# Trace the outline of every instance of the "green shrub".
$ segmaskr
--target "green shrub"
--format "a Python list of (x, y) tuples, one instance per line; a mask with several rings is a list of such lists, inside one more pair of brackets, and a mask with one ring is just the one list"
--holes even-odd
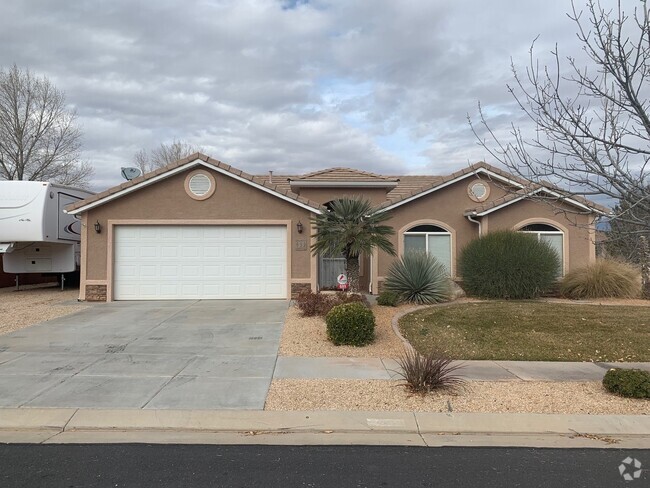
[(650, 398), (650, 372), (637, 369), (623, 369), (618, 368), (610, 369), (605, 375), (603, 381), (603, 386), (610, 392), (624, 397), (639, 398)]
[(375, 335), (375, 319), (372, 311), (361, 303), (356, 302), (334, 306), (326, 317), (326, 322), (328, 339), (335, 345), (342, 345), (363, 346), (373, 342)]
[(325, 316), (334, 307), (341, 304), (357, 302), (369, 306), (364, 295), (351, 293), (339, 292), (335, 294), (315, 293), (308, 291), (303, 291), (296, 296), (295, 303), (301, 311), (303, 316)]
[(495, 231), (472, 241), (461, 251), (458, 261), (459, 272), (462, 277), (464, 290), (469, 295), (485, 298), (510, 299), (523, 299), (536, 298), (553, 287), (559, 274), (560, 264), (558, 255), (550, 245), (529, 234), (511, 231)]
[(560, 291), (563, 296), (574, 299), (597, 298), (634, 298), (640, 296), (642, 287), (640, 272), (631, 266), (619, 261), (607, 259), (599, 259), (594, 263), (570, 272), (563, 279), (560, 286)]
[(382, 306), (386, 306), (395, 307), (399, 300), (398, 294), (392, 291), (384, 290), (379, 295), (377, 299), (377, 304)]
[(451, 392), (455, 392), (462, 389), (465, 385), (466, 381), (459, 375), (454, 373), (463, 367), (459, 364), (452, 364), (452, 360), (432, 352), (426, 355), (422, 355), (413, 349), (409, 348), (396, 360), (402, 370), (396, 373), (403, 378), (411, 391), (419, 393), (424, 393), (438, 389), (445, 389)]
[(423, 252), (409, 252), (391, 264), (386, 279), (385, 285), (386, 290), (393, 292), (397, 295), (400, 301), (419, 304), (431, 304), (449, 300), (452, 292), (450, 280), (445, 266), (428, 254)]

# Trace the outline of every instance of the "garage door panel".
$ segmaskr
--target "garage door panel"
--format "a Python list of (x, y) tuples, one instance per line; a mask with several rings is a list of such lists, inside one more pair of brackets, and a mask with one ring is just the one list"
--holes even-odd
[(146, 278), (157, 277), (158, 273), (158, 266), (154, 265), (141, 265), (139, 270), (140, 272), (140, 276), (146, 279)]
[(264, 270), (267, 269), (261, 265), (246, 265), (243, 269), (243, 276), (249, 278), (263, 278), (264, 274)]
[(222, 250), (219, 246), (211, 244), (210, 244), (203, 246), (203, 256), (207, 258), (214, 257), (220, 257), (222, 254)]
[(176, 246), (164, 245), (161, 248), (161, 257), (166, 258), (174, 258), (178, 256), (178, 252), (179, 250)]
[(229, 278), (237, 278), (241, 276), (242, 274), (242, 269), (241, 265), (227, 265), (223, 267), (223, 276)]
[(188, 265), (186, 264), (181, 266), (181, 270), (180, 277), (184, 279), (189, 279), (191, 280), (196, 279), (200, 279), (201, 275), (201, 267), (198, 265)]
[(267, 276), (276, 277), (274, 278), (279, 278), (284, 275), (284, 269), (280, 266), (266, 266)]
[(162, 299), (196, 299), (287, 298), (286, 226), (117, 226), (115, 230), (113, 298), (117, 300)]

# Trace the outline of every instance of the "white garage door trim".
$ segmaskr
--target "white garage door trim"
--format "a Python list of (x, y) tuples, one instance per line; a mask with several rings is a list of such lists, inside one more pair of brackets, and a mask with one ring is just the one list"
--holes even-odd
[[(108, 230), (108, 242), (107, 263), (108, 277), (107, 300), (196, 299), (286, 299), (290, 295), (291, 253), (291, 221), (246, 221), (198, 220), (181, 222), (164, 220), (109, 220), (107, 224)], [(138, 275), (143, 268), (141, 256), (134, 257), (133, 253), (138, 251), (138, 236), (132, 234), (134, 248), (128, 251), (120, 250), (120, 228), (127, 228), (131, 230), (151, 228), (149, 234), (152, 240), (148, 250), (151, 258), (149, 263), (144, 262), (147, 272), (157, 280), (162, 279), (159, 286), (141, 290), (127, 289), (124, 285), (126, 272)], [(200, 286), (192, 285), (192, 280), (175, 280), (171, 267), (167, 269), (169, 282), (160, 276), (162, 272), (161, 267), (155, 268), (155, 263), (161, 256), (162, 248), (158, 242), (163, 232), (169, 239), (166, 252), (181, 259), (179, 266), (186, 265), (188, 273), (197, 272), (196, 264), (203, 264), (212, 254), (212, 267), (202, 266), (200, 273), (208, 272)], [(231, 253), (237, 253), (238, 249), (249, 255), (251, 266), (247, 268), (251, 275), (248, 280), (234, 268), (230, 270), (233, 279), (228, 280), (223, 265), (232, 264), (233, 256), (225, 256), (216, 249), (226, 243), (235, 244), (227, 247)], [(275, 240), (276, 247), (259, 249), (254, 246), (247, 248), (244, 242), (251, 237), (267, 244)], [(192, 248), (179, 247), (181, 234), (197, 245), (192, 253)], [(215, 246), (205, 257), (205, 249), (201, 244), (205, 239), (211, 240)], [(273, 260), (269, 265), (260, 267), (260, 258)], [(256, 229), (263, 232), (270, 239), (262, 239)], [(270, 283), (261, 281), (267, 274), (271, 275)], [(205, 232), (206, 227), (211, 227), (209, 237)], [(180, 250), (184, 256), (178, 256)]]

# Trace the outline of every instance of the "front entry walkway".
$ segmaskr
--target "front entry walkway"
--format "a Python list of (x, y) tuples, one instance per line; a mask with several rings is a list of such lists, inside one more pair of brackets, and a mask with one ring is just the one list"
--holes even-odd
[(140, 408), (163, 409), (262, 409), (274, 371), (282, 328), (288, 305), (288, 301), (264, 300), (199, 301), (120, 302), (96, 305), (75, 314), (0, 336), (0, 407)]

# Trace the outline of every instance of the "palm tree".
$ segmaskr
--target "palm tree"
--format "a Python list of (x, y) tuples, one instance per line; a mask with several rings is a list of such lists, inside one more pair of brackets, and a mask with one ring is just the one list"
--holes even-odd
[(388, 237), (395, 233), (391, 226), (380, 224), (392, 217), (386, 212), (375, 212), (369, 200), (358, 198), (342, 198), (330, 202), (330, 210), (315, 217), (312, 221), (316, 230), (316, 242), (310, 247), (313, 255), (320, 254), (327, 256), (338, 256), (342, 254), (346, 260), (346, 270), (350, 291), (359, 293), (359, 257), (361, 253), (370, 254), (376, 247), (394, 256), (396, 252)]

